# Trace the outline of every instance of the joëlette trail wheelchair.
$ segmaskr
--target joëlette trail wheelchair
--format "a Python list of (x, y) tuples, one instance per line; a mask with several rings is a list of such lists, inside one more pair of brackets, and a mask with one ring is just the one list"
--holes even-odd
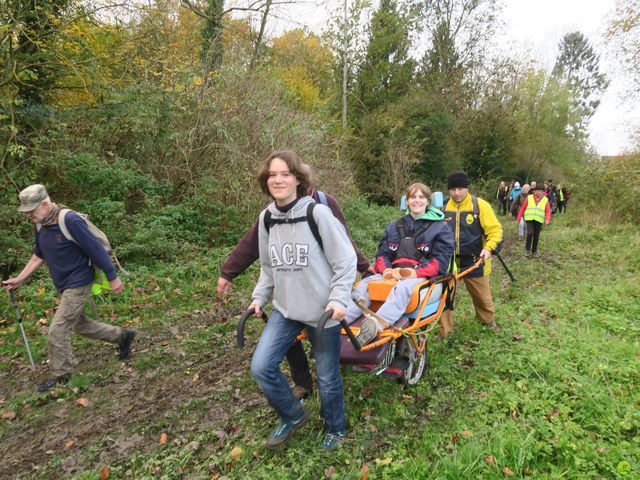
[[(340, 360), (342, 364), (353, 365), (356, 371), (364, 371), (374, 375), (382, 375), (394, 362), (402, 364), (402, 375), (395, 377), (400, 382), (415, 386), (422, 377), (427, 367), (427, 335), (436, 325), (443, 312), (447, 309), (452, 309), (458, 281), (481, 265), (484, 259), (479, 259), (470, 267), (458, 273), (451, 273), (427, 279), (414, 287), (411, 299), (403, 315), (398, 321), (384, 329), (372, 343), (361, 345), (357, 338), (361, 323), (368, 314), (376, 317), (375, 312), (384, 302), (397, 281), (393, 280), (381, 280), (369, 282), (368, 289), (372, 303), (367, 309), (359, 298), (353, 298), (364, 314), (350, 325), (345, 320), (341, 321), (342, 330)], [(246, 321), (255, 313), (253, 309), (248, 309), (242, 314), (237, 329), (237, 343), (239, 348), (243, 348), (245, 343), (244, 332)], [(327, 311), (322, 316), (317, 327), (320, 332), (332, 315), (333, 311)], [(302, 332), (295, 341), (300, 341), (307, 337), (306, 332)], [(316, 348), (321, 349), (322, 336), (318, 336)]]

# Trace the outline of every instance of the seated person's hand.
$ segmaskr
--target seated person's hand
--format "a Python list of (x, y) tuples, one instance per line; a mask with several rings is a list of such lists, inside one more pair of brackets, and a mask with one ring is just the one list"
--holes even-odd
[(397, 280), (401, 280), (411, 278), (418, 278), (415, 269), (411, 268), (394, 268), (391, 273), (392, 277)]
[(416, 278), (417, 278), (417, 274), (415, 269), (411, 268), (401, 268), (397, 270), (399, 270), (399, 274), (401, 278), (401, 279)]

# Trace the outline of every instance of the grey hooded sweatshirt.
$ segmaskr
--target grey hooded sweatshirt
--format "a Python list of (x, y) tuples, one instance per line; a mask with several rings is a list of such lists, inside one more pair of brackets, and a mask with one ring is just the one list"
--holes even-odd
[[(345, 309), (349, 302), (351, 289), (356, 277), (356, 254), (343, 226), (334, 216), (329, 208), (318, 203), (312, 212), (322, 240), (324, 251), (315, 239), (308, 222), (304, 221), (294, 223), (274, 224), (267, 233), (264, 223), (265, 211), (261, 212), (259, 219), (259, 246), (261, 270), (259, 280), (253, 292), (253, 303), (263, 307), (272, 299), (274, 307), (286, 318), (299, 321), (313, 327), (317, 326), (319, 320), (327, 307), (340, 306)], [(289, 220), (306, 216), (308, 204), (314, 200), (310, 197), (306, 196), (299, 199), (289, 212), (283, 213), (272, 202), (267, 208), (271, 213), (272, 219), (285, 218)], [(336, 321), (328, 321), (326, 327), (336, 326)]]

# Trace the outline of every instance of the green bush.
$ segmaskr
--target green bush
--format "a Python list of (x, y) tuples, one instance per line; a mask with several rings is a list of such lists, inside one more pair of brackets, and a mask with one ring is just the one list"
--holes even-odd
[(607, 160), (592, 160), (578, 171), (575, 183), (569, 186), (571, 200), (568, 208), (573, 210), (576, 206), (583, 215), (578, 221), (587, 221), (591, 223), (595, 220), (605, 223), (616, 223), (627, 222), (636, 223), (640, 222), (640, 154), (617, 157), (612, 157)]

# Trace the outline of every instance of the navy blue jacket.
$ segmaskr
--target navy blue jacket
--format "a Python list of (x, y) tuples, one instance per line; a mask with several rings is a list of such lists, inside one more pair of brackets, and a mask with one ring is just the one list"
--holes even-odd
[(77, 288), (93, 283), (95, 276), (92, 264), (94, 264), (105, 272), (107, 279), (111, 281), (117, 277), (117, 273), (110, 257), (99, 242), (90, 231), (86, 223), (77, 213), (70, 211), (65, 218), (65, 225), (78, 244), (66, 238), (58, 225), (43, 226), (40, 230), (35, 232), (34, 254), (46, 262), (55, 287), (60, 292), (70, 288)]
[(420, 235), (415, 242), (416, 247), (427, 252), (427, 256), (423, 256), (419, 262), (412, 259), (401, 259), (397, 258), (396, 252), (400, 244), (400, 234), (396, 225), (397, 220), (389, 223), (380, 241), (376, 256), (375, 271), (381, 273), (388, 268), (394, 268), (394, 264), (400, 263), (404, 264), (409, 263), (413, 265), (416, 270), (417, 277), (426, 278), (447, 273), (454, 251), (454, 241), (452, 231), (444, 221), (415, 220), (409, 214), (403, 217), (405, 231), (405, 235), (410, 236), (428, 223), (432, 223), (431, 227)]

